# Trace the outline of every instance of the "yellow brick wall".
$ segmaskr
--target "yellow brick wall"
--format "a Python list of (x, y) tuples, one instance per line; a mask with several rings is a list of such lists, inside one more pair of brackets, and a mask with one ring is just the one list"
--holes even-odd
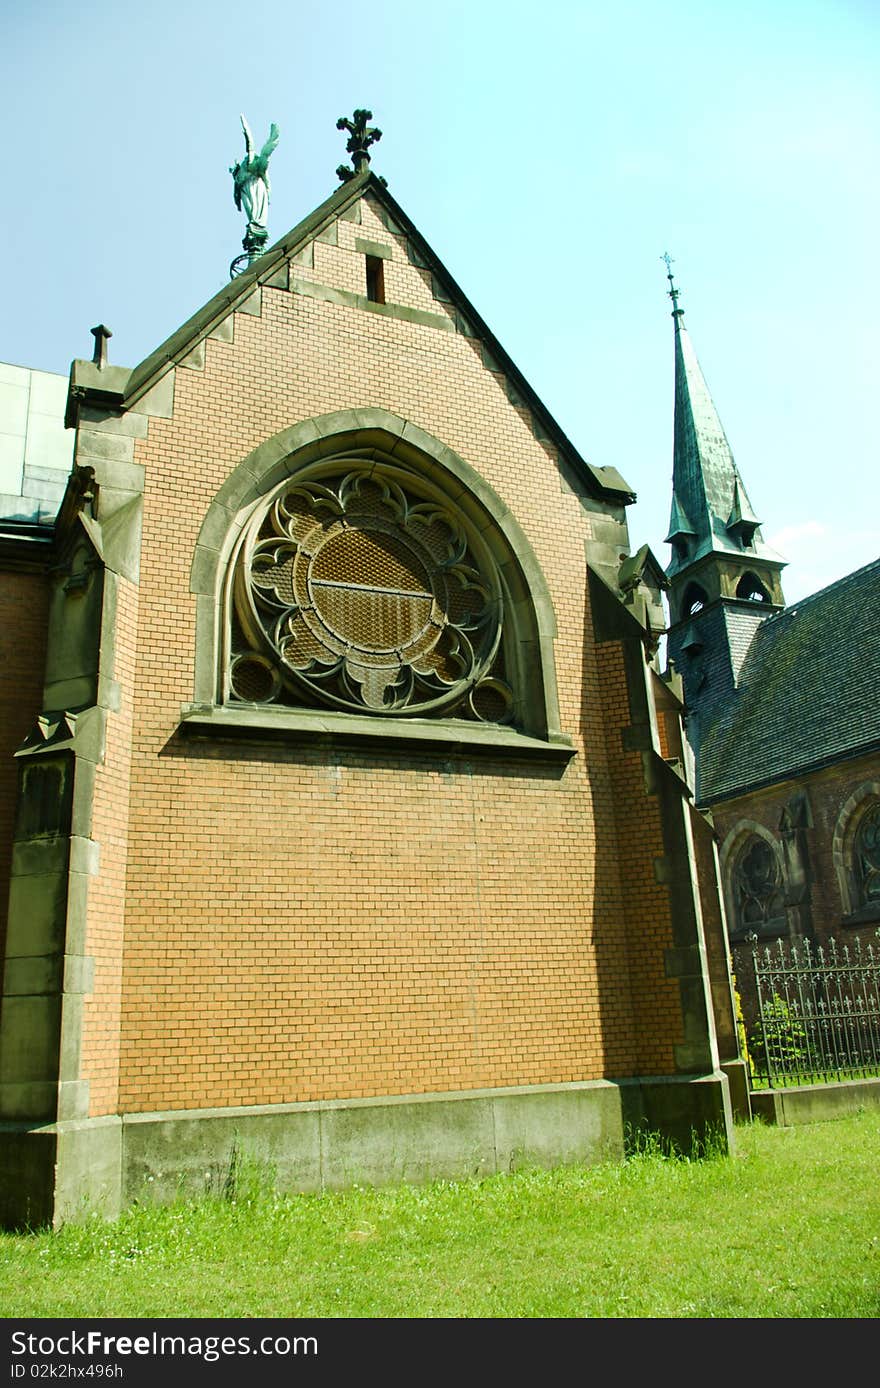
[[(119, 1087), (120, 1105), (132, 1111), (297, 1101), (591, 1079), (607, 1074), (669, 1071), (679, 1021), (665, 999), (654, 1005), (656, 950), (643, 972), (628, 940), (653, 910), (652, 928), (661, 933), (668, 906), (661, 890), (623, 888), (612, 806), (620, 771), (611, 772), (586, 582), (585, 545), (590, 517), (561, 480), (550, 450), (534, 439), (526, 412), (510, 405), (502, 379), (486, 370), (476, 343), (463, 335), (282, 290), (262, 289), (261, 315), (235, 314), (234, 343), (208, 340), (204, 370), (177, 369), (172, 420), (152, 419), (135, 455), (147, 471), (134, 691)], [(374, 404), (410, 420), (456, 451), (494, 488), (525, 531), (548, 582), (557, 618), (556, 665), (563, 728), (578, 750), (566, 771), (398, 754), (223, 742), (193, 745), (175, 738), (181, 704), (192, 698), (195, 636), (189, 565), (210, 500), (244, 456), (272, 435), (309, 416)], [(385, 268), (387, 300), (444, 314), (431, 295), (429, 277), (408, 262), (401, 245), (364, 204), (362, 223), (338, 222), (338, 245), (316, 244), (311, 278), (362, 294), (363, 256), (353, 249), (358, 235), (392, 246)], [(656, 1043), (634, 1034), (634, 1018), (659, 1027)], [(93, 1029), (89, 1060), (97, 1082), (100, 1047)], [(648, 818), (642, 836), (656, 854), (657, 825)]]
[(605, 718), (605, 733), (611, 779), (610, 805), (623, 898), (622, 913), (621, 953), (625, 958), (629, 988), (620, 990), (626, 1001), (625, 1013), (622, 998), (616, 1003), (621, 1023), (617, 1074), (625, 1073), (634, 1044), (638, 1073), (663, 1074), (670, 1069), (671, 1043), (684, 1041), (678, 982), (665, 977), (664, 952), (672, 943), (668, 890), (656, 880), (655, 860), (663, 857), (664, 847), (658, 797), (645, 794), (645, 774), (641, 751), (625, 750), (622, 733), (628, 721), (628, 701), (622, 649), (618, 642), (599, 645), (598, 657)]
[(83, 1023), (82, 1078), (89, 1082), (90, 1113), (94, 1116), (117, 1112), (118, 1096), (119, 1044), (124, 936), (134, 670), (137, 629), (138, 588), (122, 578), (118, 582), (114, 655), (114, 676), (120, 691), (120, 709), (108, 717), (104, 756), (97, 768), (93, 806), (92, 837), (100, 847), (99, 871), (90, 883), (87, 911), (86, 954), (94, 960), (94, 988), (86, 1000)]

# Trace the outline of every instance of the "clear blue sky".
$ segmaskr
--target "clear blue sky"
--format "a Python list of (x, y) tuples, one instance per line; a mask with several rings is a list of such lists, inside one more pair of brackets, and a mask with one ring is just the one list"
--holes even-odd
[(880, 555), (878, 370), (880, 163), (880, 5), (877, 0), (658, 0), (416, 3), (398, 0), (230, 4), (228, 0), (91, 1), (79, 6), (44, 0), (5, 11), (0, 64), (7, 169), (0, 188), (7, 274), (0, 332), (0, 360), (60, 372), (93, 348), (89, 329), (100, 320), (112, 327), (111, 361), (134, 366), (223, 285), (243, 232), (227, 167), (242, 153), (238, 114), (244, 110), (259, 140), (277, 120), (282, 140), (272, 160), (271, 240), (279, 237), (336, 188), (335, 167), (347, 157), (335, 119), (365, 105), (384, 132), (372, 163), (581, 452), (595, 464), (617, 466), (640, 496), (629, 517), (633, 546), (648, 540), (665, 564), (672, 453), (672, 331), (661, 253), (673, 255), (686, 321), (765, 535), (792, 562), (783, 577), (790, 602)]

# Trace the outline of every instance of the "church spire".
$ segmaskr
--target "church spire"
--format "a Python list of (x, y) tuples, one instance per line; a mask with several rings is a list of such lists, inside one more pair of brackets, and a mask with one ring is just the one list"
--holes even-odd
[(768, 561), (780, 568), (783, 562), (762, 540), (759, 518), (754, 510), (684, 323), (684, 311), (679, 305), (680, 291), (675, 285), (668, 254), (665, 259), (673, 307), (675, 366), (675, 400), (673, 462), (673, 489), (670, 525), (667, 539), (674, 551), (667, 573), (671, 579), (711, 555), (747, 559), (751, 568), (756, 561)]
[[(672, 502), (668, 541), (673, 553), (668, 568), (670, 617), (669, 656), (684, 674), (686, 698), (692, 708), (721, 693), (737, 678), (737, 660), (747, 648), (756, 623), (784, 604), (779, 572), (786, 562), (763, 541), (760, 519), (753, 508), (685, 325), (669, 257), (665, 255), (674, 327), (675, 387)], [(719, 675), (723, 664), (729, 667), (726, 680)], [(715, 689), (707, 688), (710, 668)]]

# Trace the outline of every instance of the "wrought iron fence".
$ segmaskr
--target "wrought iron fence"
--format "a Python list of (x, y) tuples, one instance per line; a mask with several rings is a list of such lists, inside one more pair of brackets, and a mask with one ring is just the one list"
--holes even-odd
[(758, 951), (756, 937), (750, 937), (757, 1000), (758, 1022), (749, 1040), (749, 1058), (753, 1082), (775, 1088), (875, 1076), (880, 1077), (880, 930), (877, 945), (863, 946), (857, 937), (852, 946), (831, 940), (824, 948), (805, 941), (798, 945), (778, 944)]

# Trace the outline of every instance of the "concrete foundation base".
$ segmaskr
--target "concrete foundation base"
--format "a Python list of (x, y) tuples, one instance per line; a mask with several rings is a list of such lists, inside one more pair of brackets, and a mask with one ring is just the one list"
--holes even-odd
[(753, 1116), (769, 1124), (788, 1126), (827, 1121), (853, 1114), (868, 1106), (880, 1106), (880, 1079), (856, 1081), (848, 1081), (772, 1091), (752, 1091), (750, 1097)]
[(629, 1145), (636, 1145), (643, 1134), (651, 1134), (660, 1139), (662, 1145), (685, 1155), (702, 1155), (708, 1150), (733, 1150), (733, 1117), (727, 1076), (720, 1072), (705, 1076), (674, 1078), (640, 1078), (620, 1083), (622, 1110)]
[(97, 1211), (112, 1219), (122, 1208), (120, 1181), (122, 1166), (122, 1121), (118, 1116), (35, 1126), (24, 1123), (0, 1123), (0, 1228), (30, 1228), (75, 1221)]
[(752, 1114), (750, 1098), (750, 1078), (746, 1062), (741, 1060), (722, 1062), (721, 1068), (727, 1077), (734, 1120), (738, 1122), (747, 1122), (751, 1120)]
[(247, 1168), (282, 1191), (306, 1191), (360, 1184), (380, 1185), (437, 1178), (464, 1179), (535, 1165), (590, 1164), (624, 1157), (629, 1132), (650, 1129), (685, 1152), (712, 1134), (713, 1141), (731, 1142), (732, 1125), (726, 1076), (719, 1074), (699, 1078), (608, 1081), (253, 1108), (148, 1113), (48, 1125), (0, 1124), (0, 1219), (5, 1227), (60, 1225), (95, 1213), (111, 1219), (132, 1202), (163, 1202), (220, 1193)]

